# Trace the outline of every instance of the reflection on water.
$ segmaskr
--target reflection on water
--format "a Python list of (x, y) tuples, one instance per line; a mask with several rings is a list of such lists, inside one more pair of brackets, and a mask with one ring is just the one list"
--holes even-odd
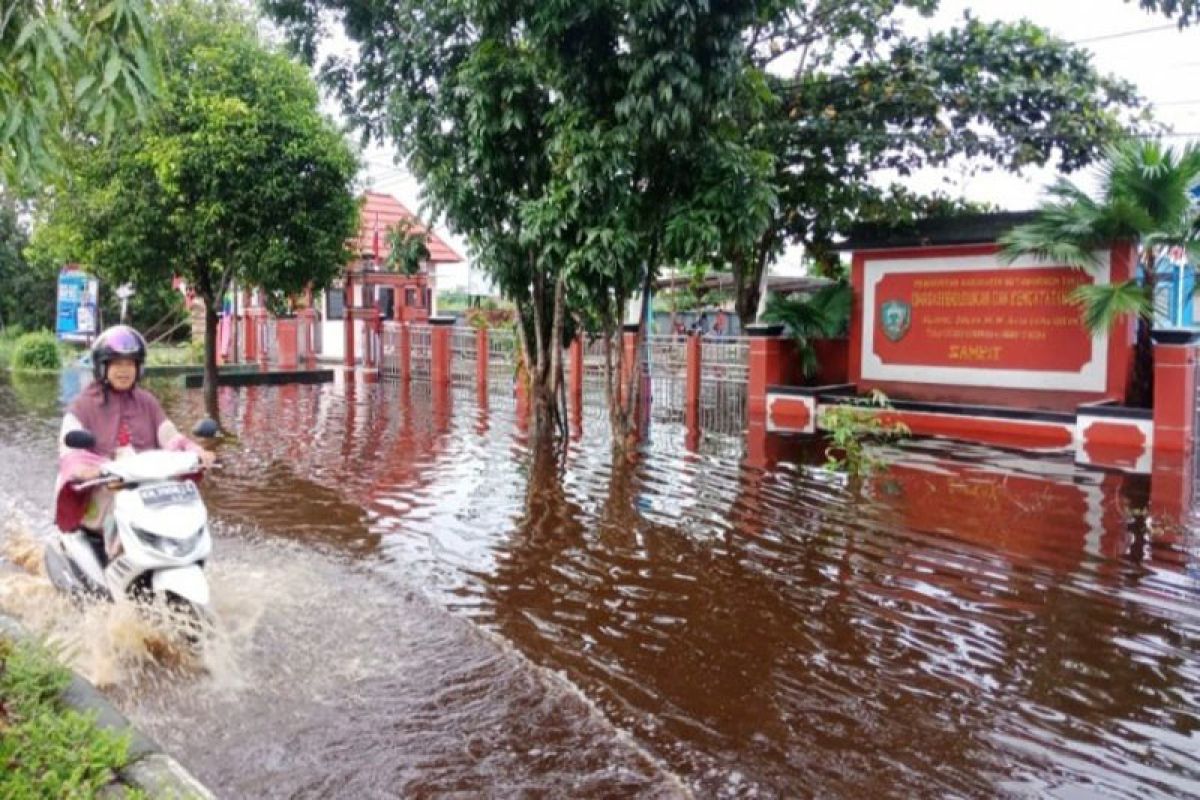
[[(598, 420), (588, 417), (563, 458), (530, 452), (510, 400), (398, 387), (341, 385), (226, 391), (221, 403), (237, 439), (222, 446), (224, 469), (204, 490), (224, 529), (214, 579), (234, 630), (230, 673), (243, 688), (210, 694), (188, 687), (126, 692), (122, 701), (160, 737), (186, 751), (196, 734), (177, 723), (193, 719), (210, 732), (197, 772), (234, 793), (313, 796), (456, 792), (495, 794), (679, 794), (672, 772), (700, 796), (1185, 795), (1200, 793), (1200, 588), (1187, 571), (1191, 533), (1177, 521), (1145, 513), (1152, 501), (1146, 479), (1078, 469), (1065, 461), (960, 445), (913, 442), (891, 453), (897, 463), (885, 476), (859, 484), (821, 471), (819, 447), (774, 441), (767, 456), (733, 437), (713, 437), (689, 449), (679, 428), (658, 424), (639, 459), (614, 464)], [(45, 411), (15, 411), (1, 388), (2, 450), (29, 446), (46, 435)], [(200, 415), (199, 393), (177, 392), (166, 403), (181, 425)], [(27, 495), (44, 490), (17, 478)]]

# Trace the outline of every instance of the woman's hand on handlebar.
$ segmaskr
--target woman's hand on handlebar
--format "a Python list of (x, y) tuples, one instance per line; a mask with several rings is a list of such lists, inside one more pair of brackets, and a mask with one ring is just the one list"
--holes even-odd
[(71, 479), (75, 482), (84, 482), (93, 480), (97, 478), (102, 474), (100, 468), (94, 465), (85, 465), (78, 468)]

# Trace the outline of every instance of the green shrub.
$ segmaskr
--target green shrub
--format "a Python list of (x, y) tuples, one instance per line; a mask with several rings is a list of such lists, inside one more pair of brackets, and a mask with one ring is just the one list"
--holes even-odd
[(17, 339), (13, 353), (11, 366), (14, 370), (35, 371), (49, 371), (61, 369), (62, 360), (57, 341), (54, 335), (47, 331), (26, 333)]
[(828, 433), (829, 445), (825, 452), (827, 469), (858, 477), (868, 476), (887, 464), (867, 447), (869, 441), (888, 441), (907, 437), (911, 434), (906, 424), (887, 418), (892, 406), (886, 395), (874, 389), (869, 397), (855, 399), (847, 404), (821, 407), (820, 427)]
[(69, 681), (69, 674), (44, 651), (29, 643), (14, 644), (0, 638), (0, 765), (0, 797), (92, 798), (113, 780), (115, 771), (127, 762), (128, 738), (98, 729), (91, 718), (62, 707), (58, 700)]

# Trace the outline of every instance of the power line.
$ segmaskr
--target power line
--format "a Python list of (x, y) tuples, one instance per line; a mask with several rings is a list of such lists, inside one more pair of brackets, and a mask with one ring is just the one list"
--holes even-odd
[(1107, 41), (1169, 30), (1179, 30), (1178, 26), (1174, 24), (1168, 24), (1147, 28), (1130, 30), (1080, 39), (1071, 41), (1072, 44), (1085, 44), (1103, 41)]

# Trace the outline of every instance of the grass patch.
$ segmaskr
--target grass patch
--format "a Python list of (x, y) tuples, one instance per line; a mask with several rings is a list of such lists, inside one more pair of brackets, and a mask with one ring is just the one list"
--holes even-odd
[(19, 371), (30, 373), (57, 373), (64, 364), (73, 363), (84, 349), (80, 345), (58, 341), (53, 333), (46, 330), (27, 332), (19, 326), (9, 326), (0, 332), (0, 370)]
[(15, 349), (17, 339), (25, 333), (24, 329), (19, 326), (9, 326), (0, 331), (0, 369), (7, 369), (11, 368), (12, 360)]
[(24, 334), (15, 341), (12, 357), (12, 369), (16, 371), (56, 371), (62, 368), (62, 356), (59, 349), (59, 344), (54, 334), (48, 331), (37, 331)]
[[(29, 642), (14, 643), (0, 637), (0, 798), (91, 798), (115, 779), (115, 771), (127, 763), (128, 738), (97, 727), (92, 718), (64, 707), (60, 699), (71, 677), (45, 650)], [(125, 797), (145, 797), (139, 792), (129, 791)]]
[(203, 366), (203, 342), (186, 342), (169, 344), (161, 343), (148, 347), (147, 366)]

